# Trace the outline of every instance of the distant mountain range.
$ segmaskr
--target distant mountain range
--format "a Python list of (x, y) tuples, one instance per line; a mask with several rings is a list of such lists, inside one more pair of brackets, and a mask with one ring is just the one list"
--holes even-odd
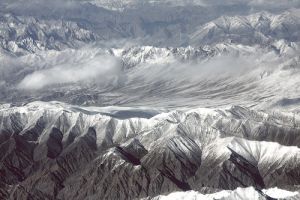
[[(188, 23), (184, 25), (184, 21), (179, 21), (166, 16), (158, 19), (140, 19), (135, 20), (126, 22), (127, 14), (124, 14), (124, 18), (115, 19), (114, 22), (104, 18), (100, 18), (96, 23), (100, 26), (107, 26), (102, 28), (89, 28), (89, 25), (83, 24), (77, 20), (73, 21), (46, 19), (41, 20), (37, 18), (16, 16), (12, 14), (2, 15), (0, 21), (2, 35), (1, 36), (1, 46), (4, 50), (14, 53), (34, 52), (38, 50), (49, 49), (54, 49), (59, 50), (71, 47), (78, 47), (80, 44), (93, 42), (99, 40), (128, 40), (135, 44), (140, 43), (152, 45), (165, 46), (171, 44), (177, 45), (181, 44), (194, 46), (215, 44), (223, 42), (250, 45), (267, 45), (275, 41), (283, 39), (289, 42), (299, 42), (300, 19), (299, 10), (292, 10), (277, 14), (273, 14), (265, 12), (253, 14), (246, 16), (224, 16), (203, 24), (199, 22), (191, 27)], [(127, 24), (124, 30), (125, 23)]]

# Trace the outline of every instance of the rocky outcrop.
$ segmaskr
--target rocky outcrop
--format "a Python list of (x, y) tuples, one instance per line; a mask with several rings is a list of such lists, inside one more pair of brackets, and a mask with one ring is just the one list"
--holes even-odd
[(290, 116), (282, 114), (270, 114), (254, 111), (239, 107), (221, 110), (200, 109), (159, 114), (149, 119), (140, 118), (118, 119), (100, 113), (88, 111), (82, 112), (63, 104), (53, 103), (46, 104), (37, 102), (21, 107), (3, 107), (0, 112), (1, 135), (0, 148), (1, 198), (10, 199), (127, 199), (153, 197), (177, 191), (184, 191), (193, 190), (200, 191), (233, 190), (239, 187), (253, 186), (261, 195), (265, 195), (262, 189), (273, 187), (287, 187), (291, 189), (300, 183), (299, 173), (300, 161), (300, 154), (298, 138), (300, 137), (299, 116)]

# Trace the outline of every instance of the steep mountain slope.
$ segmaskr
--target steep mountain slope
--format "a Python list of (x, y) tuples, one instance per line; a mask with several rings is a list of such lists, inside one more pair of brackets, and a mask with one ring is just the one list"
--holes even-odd
[[(99, 110), (92, 111), (77, 107), (53, 103), (41, 103), (37, 102), (21, 107), (2, 106), (0, 113), (1, 135), (1, 163), (0, 167), (1, 177), (1, 196), (13, 199), (22, 199), (26, 198), (37, 199), (82, 199), (86, 198), (119, 199), (143, 198), (176, 191), (196, 190), (207, 193), (224, 189), (233, 190), (237, 187), (254, 186), (261, 194), (263, 188), (276, 187), (288, 187), (292, 190), (297, 190), (293, 186), (299, 184), (299, 167), (300, 151), (299, 147), (300, 131), (300, 119), (298, 115), (281, 114), (277, 113), (271, 114), (253, 111), (239, 107), (234, 107), (222, 110), (198, 109), (187, 111), (177, 111), (159, 114), (149, 119), (141, 118), (118, 119), (104, 114)], [(79, 191), (75, 193), (70, 191)]]
[(223, 16), (200, 27), (191, 37), (191, 44), (208, 44), (221, 42), (229, 40), (235, 43), (250, 44), (264, 44), (269, 43), (275, 40), (282, 39), (290, 41), (299, 41), (300, 19), (299, 10), (292, 10), (276, 15), (265, 12), (253, 14), (248, 16)]

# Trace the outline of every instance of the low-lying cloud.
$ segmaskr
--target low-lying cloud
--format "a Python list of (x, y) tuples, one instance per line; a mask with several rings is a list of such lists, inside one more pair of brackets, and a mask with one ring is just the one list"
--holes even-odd
[(115, 58), (111, 56), (107, 55), (99, 55), (91, 59), (83, 61), (85, 62), (73, 63), (68, 63), (52, 67), (48, 69), (36, 71), (28, 75), (19, 83), (18, 88), (22, 89), (31, 90), (37, 90), (42, 89), (46, 87), (51, 87), (52, 85), (56, 85), (74, 83), (86, 83), (90, 82), (95, 83), (101, 83), (110, 78), (114, 76), (118, 76), (120, 72), (121, 66), (119, 61)]

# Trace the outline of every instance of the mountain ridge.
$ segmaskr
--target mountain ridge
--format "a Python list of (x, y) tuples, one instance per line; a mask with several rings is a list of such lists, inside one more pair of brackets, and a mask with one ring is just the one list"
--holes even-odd
[[(297, 182), (297, 170), (299, 166), (295, 160), (300, 159), (300, 148), (293, 145), (298, 145), (300, 117), (296, 115), (268, 114), (239, 107), (233, 107), (221, 110), (205, 109), (196, 109), (188, 111), (175, 111), (159, 114), (149, 119), (134, 118), (121, 120), (108, 116), (91, 112), (86, 114), (79, 111), (72, 111), (63, 104), (35, 102), (21, 107), (8, 107), (0, 109), (1, 135), (0, 146), (2, 150), (1, 163), (2, 184), (12, 188), (6, 191), (13, 198), (41, 198), (41, 194), (47, 199), (55, 198), (60, 199), (71, 198), (80, 199), (90, 196), (96, 195), (106, 199), (117, 198), (122, 199), (152, 196), (183, 189), (182, 183), (188, 184), (190, 189), (199, 190), (201, 185), (213, 189), (234, 189), (239, 186), (253, 186), (257, 179), (241, 168), (229, 159), (233, 154), (227, 148), (233, 149), (240, 156), (257, 167), (259, 172), (266, 187), (279, 187)], [(80, 191), (89, 191), (75, 194), (68, 191), (75, 187)], [(130, 190), (123, 188), (124, 180), (131, 185)], [(240, 182), (230, 177), (239, 174)], [(275, 176), (277, 170), (282, 170), (282, 176)], [(119, 188), (113, 194), (109, 188)], [(295, 176), (291, 180), (290, 173)], [(105, 173), (111, 170), (115, 173)], [(110, 181), (113, 176), (115, 181)], [(11, 168), (12, 163), (15, 167)]]

